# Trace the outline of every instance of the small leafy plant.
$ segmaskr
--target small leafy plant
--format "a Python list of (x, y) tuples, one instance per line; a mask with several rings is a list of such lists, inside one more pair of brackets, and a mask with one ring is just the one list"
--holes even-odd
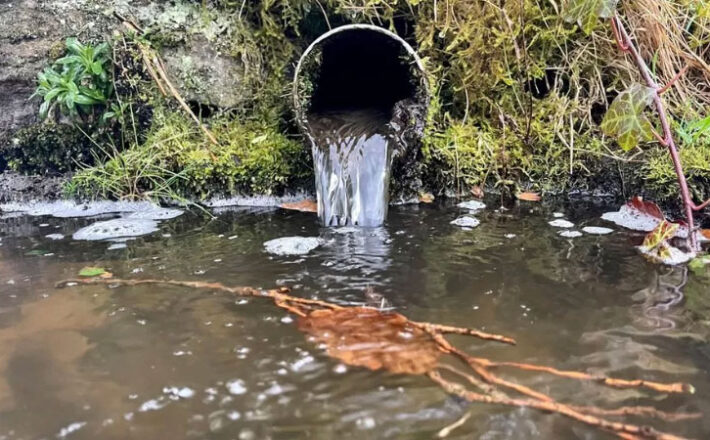
[[(650, 141), (654, 139), (667, 148), (673, 162), (683, 203), (688, 231), (688, 243), (690, 250), (694, 252), (700, 250), (694, 224), (693, 214), (710, 205), (710, 199), (698, 204), (692, 200), (666, 109), (661, 95), (672, 87), (675, 82), (683, 75), (685, 69), (681, 71), (665, 85), (661, 86), (657, 83), (652, 72), (616, 11), (618, 0), (569, 0), (565, 19), (570, 22), (576, 22), (586, 34), (591, 33), (600, 18), (609, 19), (614, 38), (620, 50), (632, 57), (645, 84), (634, 84), (628, 89), (619, 94), (612, 103), (604, 118), (601, 127), (605, 134), (616, 138), (621, 148), (628, 151), (638, 146), (640, 141)], [(687, 130), (685, 138), (692, 140), (709, 129), (710, 120), (705, 118)], [(645, 111), (649, 106), (654, 107), (658, 118), (660, 134), (646, 116)]]
[(67, 38), (66, 43), (67, 55), (59, 59), (50, 67), (38, 74), (38, 86), (33, 96), (39, 96), (44, 99), (40, 107), (40, 116), (43, 120), (55, 109), (74, 120), (83, 120), (96, 116), (96, 109), (105, 107), (113, 92), (113, 86), (108, 74), (111, 62), (109, 54), (109, 45), (105, 42), (95, 46), (82, 44), (75, 38)]

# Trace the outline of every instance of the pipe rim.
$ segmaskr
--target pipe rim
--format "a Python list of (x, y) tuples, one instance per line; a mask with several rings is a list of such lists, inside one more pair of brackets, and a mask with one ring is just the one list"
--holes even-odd
[(320, 43), (337, 34), (348, 31), (357, 30), (364, 30), (377, 32), (385, 35), (397, 41), (414, 61), (414, 63), (421, 74), (421, 81), (427, 105), (430, 98), (430, 89), (427, 75), (422, 60), (411, 45), (401, 37), (395, 33), (387, 29), (375, 25), (367, 24), (347, 24), (332, 29), (321, 35), (309, 45), (299, 59), (293, 76), (292, 87), (293, 104), (296, 115), (296, 119), (302, 130), (307, 131), (306, 118), (299, 99), (298, 87), (301, 70), (305, 61)]

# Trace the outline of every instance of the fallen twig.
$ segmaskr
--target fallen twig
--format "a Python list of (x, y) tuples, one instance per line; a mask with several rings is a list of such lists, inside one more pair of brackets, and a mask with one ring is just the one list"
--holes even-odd
[[(366, 367), (373, 370), (384, 369), (394, 373), (426, 375), (446, 392), (473, 402), (531, 408), (547, 412), (552, 412), (609, 432), (624, 440), (679, 440), (683, 438), (648, 427), (609, 420), (605, 417), (649, 417), (671, 422), (700, 418), (700, 413), (669, 413), (647, 406), (627, 406), (611, 409), (562, 403), (550, 396), (524, 385), (498, 377), (490, 369), (505, 367), (544, 373), (575, 380), (589, 381), (615, 388), (642, 388), (663, 393), (693, 393), (693, 387), (683, 383), (661, 383), (642, 380), (628, 380), (592, 375), (584, 372), (560, 370), (552, 367), (514, 362), (497, 362), (489, 359), (471, 356), (451, 344), (446, 338), (445, 334), (457, 334), (514, 345), (515, 340), (506, 336), (486, 333), (478, 330), (410, 320), (398, 313), (381, 311), (375, 308), (342, 306), (325, 301), (292, 296), (288, 287), (268, 290), (244, 286), (229, 286), (214, 282), (144, 279), (82, 278), (62, 281), (56, 284), (57, 288), (84, 285), (124, 286), (159, 285), (215, 290), (240, 296), (268, 298), (277, 306), (299, 317), (299, 328), (324, 345), (328, 354), (350, 365)], [(473, 372), (464, 371), (440, 360), (445, 353), (462, 362)], [(438, 432), (440, 438), (448, 436), (450, 432), (466, 422), (467, 415)], [(465, 385), (443, 378), (441, 372), (449, 373), (462, 382), (476, 388), (479, 392), (469, 390)], [(526, 397), (518, 398), (508, 396), (505, 391), (513, 391)]]

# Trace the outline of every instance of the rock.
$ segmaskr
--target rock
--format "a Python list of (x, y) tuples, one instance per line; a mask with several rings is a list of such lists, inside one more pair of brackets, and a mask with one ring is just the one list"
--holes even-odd
[(191, 39), (183, 46), (164, 49), (162, 55), (169, 75), (185, 100), (221, 108), (231, 108), (239, 106), (251, 97), (251, 92), (249, 88), (240, 86), (240, 80), (244, 75), (244, 67), (240, 61), (233, 57), (219, 53), (214, 49), (212, 44), (200, 35)]
[(311, 237), (291, 236), (293, 237), (284, 237), (271, 240), (264, 243), (264, 246), (267, 252), (280, 256), (297, 255), (305, 255), (322, 244), (321, 238)]
[[(95, 12), (91, 14), (76, 1), (74, 5), (67, 1), (16, 0), (11, 2), (0, 2), (0, 109), (0, 147), (10, 140), (11, 134), (18, 129), (36, 122), (40, 99), (29, 99), (35, 89), (37, 74), (50, 64), (50, 60), (62, 54), (64, 40), (67, 36), (80, 35), (84, 39), (94, 39), (106, 31), (105, 26), (97, 26), (99, 22), (106, 24), (109, 19)], [(110, 19), (115, 24), (116, 20)]]

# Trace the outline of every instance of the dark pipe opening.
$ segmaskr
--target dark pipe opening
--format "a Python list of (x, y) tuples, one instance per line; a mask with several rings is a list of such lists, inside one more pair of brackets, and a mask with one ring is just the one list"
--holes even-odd
[(318, 70), (315, 74), (314, 89), (312, 94), (310, 112), (317, 113), (334, 110), (345, 110), (369, 108), (376, 108), (387, 111), (391, 110), (395, 103), (406, 98), (414, 98), (417, 93), (417, 83), (412, 77), (411, 59), (403, 48), (401, 43), (386, 35), (375, 31), (356, 29), (334, 35), (322, 43), (322, 61)]

